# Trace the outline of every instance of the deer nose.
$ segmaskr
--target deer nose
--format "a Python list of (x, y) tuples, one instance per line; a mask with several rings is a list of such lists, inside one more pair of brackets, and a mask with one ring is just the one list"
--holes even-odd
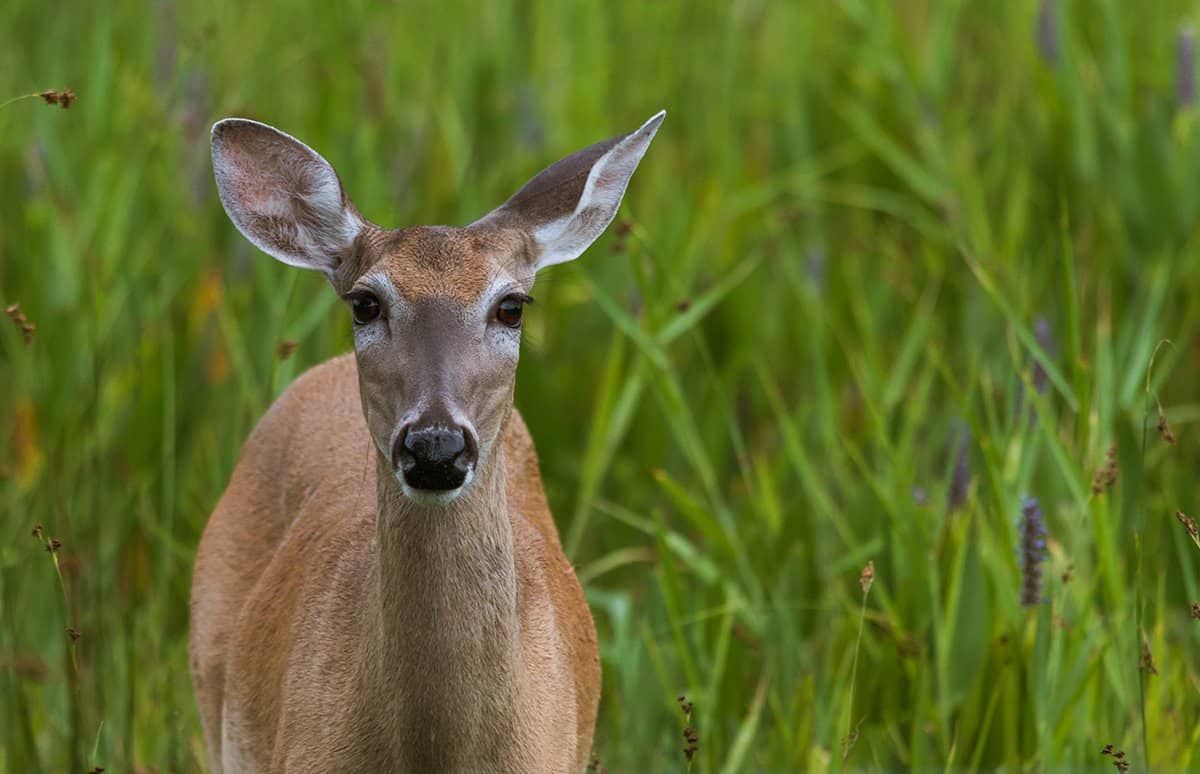
[(440, 424), (405, 428), (399, 435), (393, 457), (410, 487), (421, 490), (444, 491), (454, 490), (462, 486), (475, 461), (476, 456), (470, 434), (459, 427), (447, 427)]

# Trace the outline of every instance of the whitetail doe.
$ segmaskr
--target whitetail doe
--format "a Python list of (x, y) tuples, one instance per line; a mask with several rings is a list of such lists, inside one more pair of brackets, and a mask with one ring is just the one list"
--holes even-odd
[(562, 772), (582, 770), (588, 762), (600, 697), (600, 667), (594, 626), (582, 589), (564, 554), (543, 492), (533, 442), (512, 401), (523, 313), (537, 269), (578, 257), (613, 220), (628, 182), (666, 114), (660, 112), (635, 131), (580, 150), (543, 170), (500, 207), (469, 226), (384, 229), (366, 221), (351, 203), (331, 165), (303, 143), (266, 125), (243, 119), (223, 119), (212, 128), (212, 154), (219, 196), (232, 222), (255, 245), (283, 263), (322, 271), (353, 314), (354, 351), (307, 371), (277, 400), (253, 431), (203, 535), (196, 558), (191, 601), (190, 665), (213, 772)]

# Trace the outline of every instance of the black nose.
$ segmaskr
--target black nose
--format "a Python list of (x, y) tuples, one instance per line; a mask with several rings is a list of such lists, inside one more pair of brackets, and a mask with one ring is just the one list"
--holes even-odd
[(461, 428), (449, 428), (438, 424), (424, 427), (405, 429), (398, 440), (395, 458), (407, 484), (415, 489), (441, 491), (455, 490), (462, 485), (475, 460), (473, 445)]

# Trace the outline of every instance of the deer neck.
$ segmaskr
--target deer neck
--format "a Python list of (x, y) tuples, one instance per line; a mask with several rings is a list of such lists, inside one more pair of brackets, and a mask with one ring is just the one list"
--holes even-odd
[(503, 444), (498, 441), (467, 491), (447, 506), (419, 506), (401, 494), (398, 483), (382, 461), (379, 468), (376, 570), (378, 597), (375, 644), (368, 656), (367, 680), (376, 681), (376, 690), (368, 690), (379, 702), (370, 712), (386, 724), (385, 737), (390, 737), (413, 770), (448, 770), (501, 762), (516, 736), (515, 716), (522, 670), (514, 539), (506, 503)]

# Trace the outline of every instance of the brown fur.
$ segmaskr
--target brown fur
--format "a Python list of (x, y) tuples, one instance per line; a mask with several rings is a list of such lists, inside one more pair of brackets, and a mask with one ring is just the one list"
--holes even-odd
[[(246, 763), (261, 771), (401, 771), (405, 762), (468, 770), (562, 771), (586, 766), (599, 699), (600, 673), (594, 627), (577, 578), (565, 558), (543, 494), (532, 441), (518, 413), (513, 409), (502, 433), (506, 515), (501, 527), (510, 531), (522, 673), (516, 707), (490, 707), (477, 734), (450, 745), (457, 756), (445, 758), (436, 739), (415, 756), (390, 748), (387, 726), (362, 715), (371, 686), (392, 686), (388, 674), (369, 672), (373, 659), (360, 656), (371, 639), (369, 608), (378, 606), (380, 564), (389, 560), (381, 548), (383, 526), (376, 514), (376, 455), (360, 410), (354, 358), (346, 355), (310, 370), (279, 398), (248, 440), (229, 486), (206, 529), (197, 556), (193, 590), (191, 660), (213, 771), (222, 771), (222, 723), (235, 723), (230, 731), (253, 758)], [(511, 729), (496, 721), (507, 712), (539, 719), (537, 726)], [(446, 696), (446, 703), (482, 698)]]
[(369, 267), (382, 263), (393, 285), (407, 301), (415, 301), (435, 297), (447, 298), (460, 304), (469, 304), (477, 299), (500, 267), (494, 265), (496, 257), (503, 257), (504, 268), (526, 284), (533, 284), (533, 257), (528, 238), (518, 229), (489, 227), (460, 228), (440, 226), (423, 226), (391, 230), (374, 227), (364, 232), (354, 258), (344, 263), (333, 278), (339, 292), (346, 292)]

